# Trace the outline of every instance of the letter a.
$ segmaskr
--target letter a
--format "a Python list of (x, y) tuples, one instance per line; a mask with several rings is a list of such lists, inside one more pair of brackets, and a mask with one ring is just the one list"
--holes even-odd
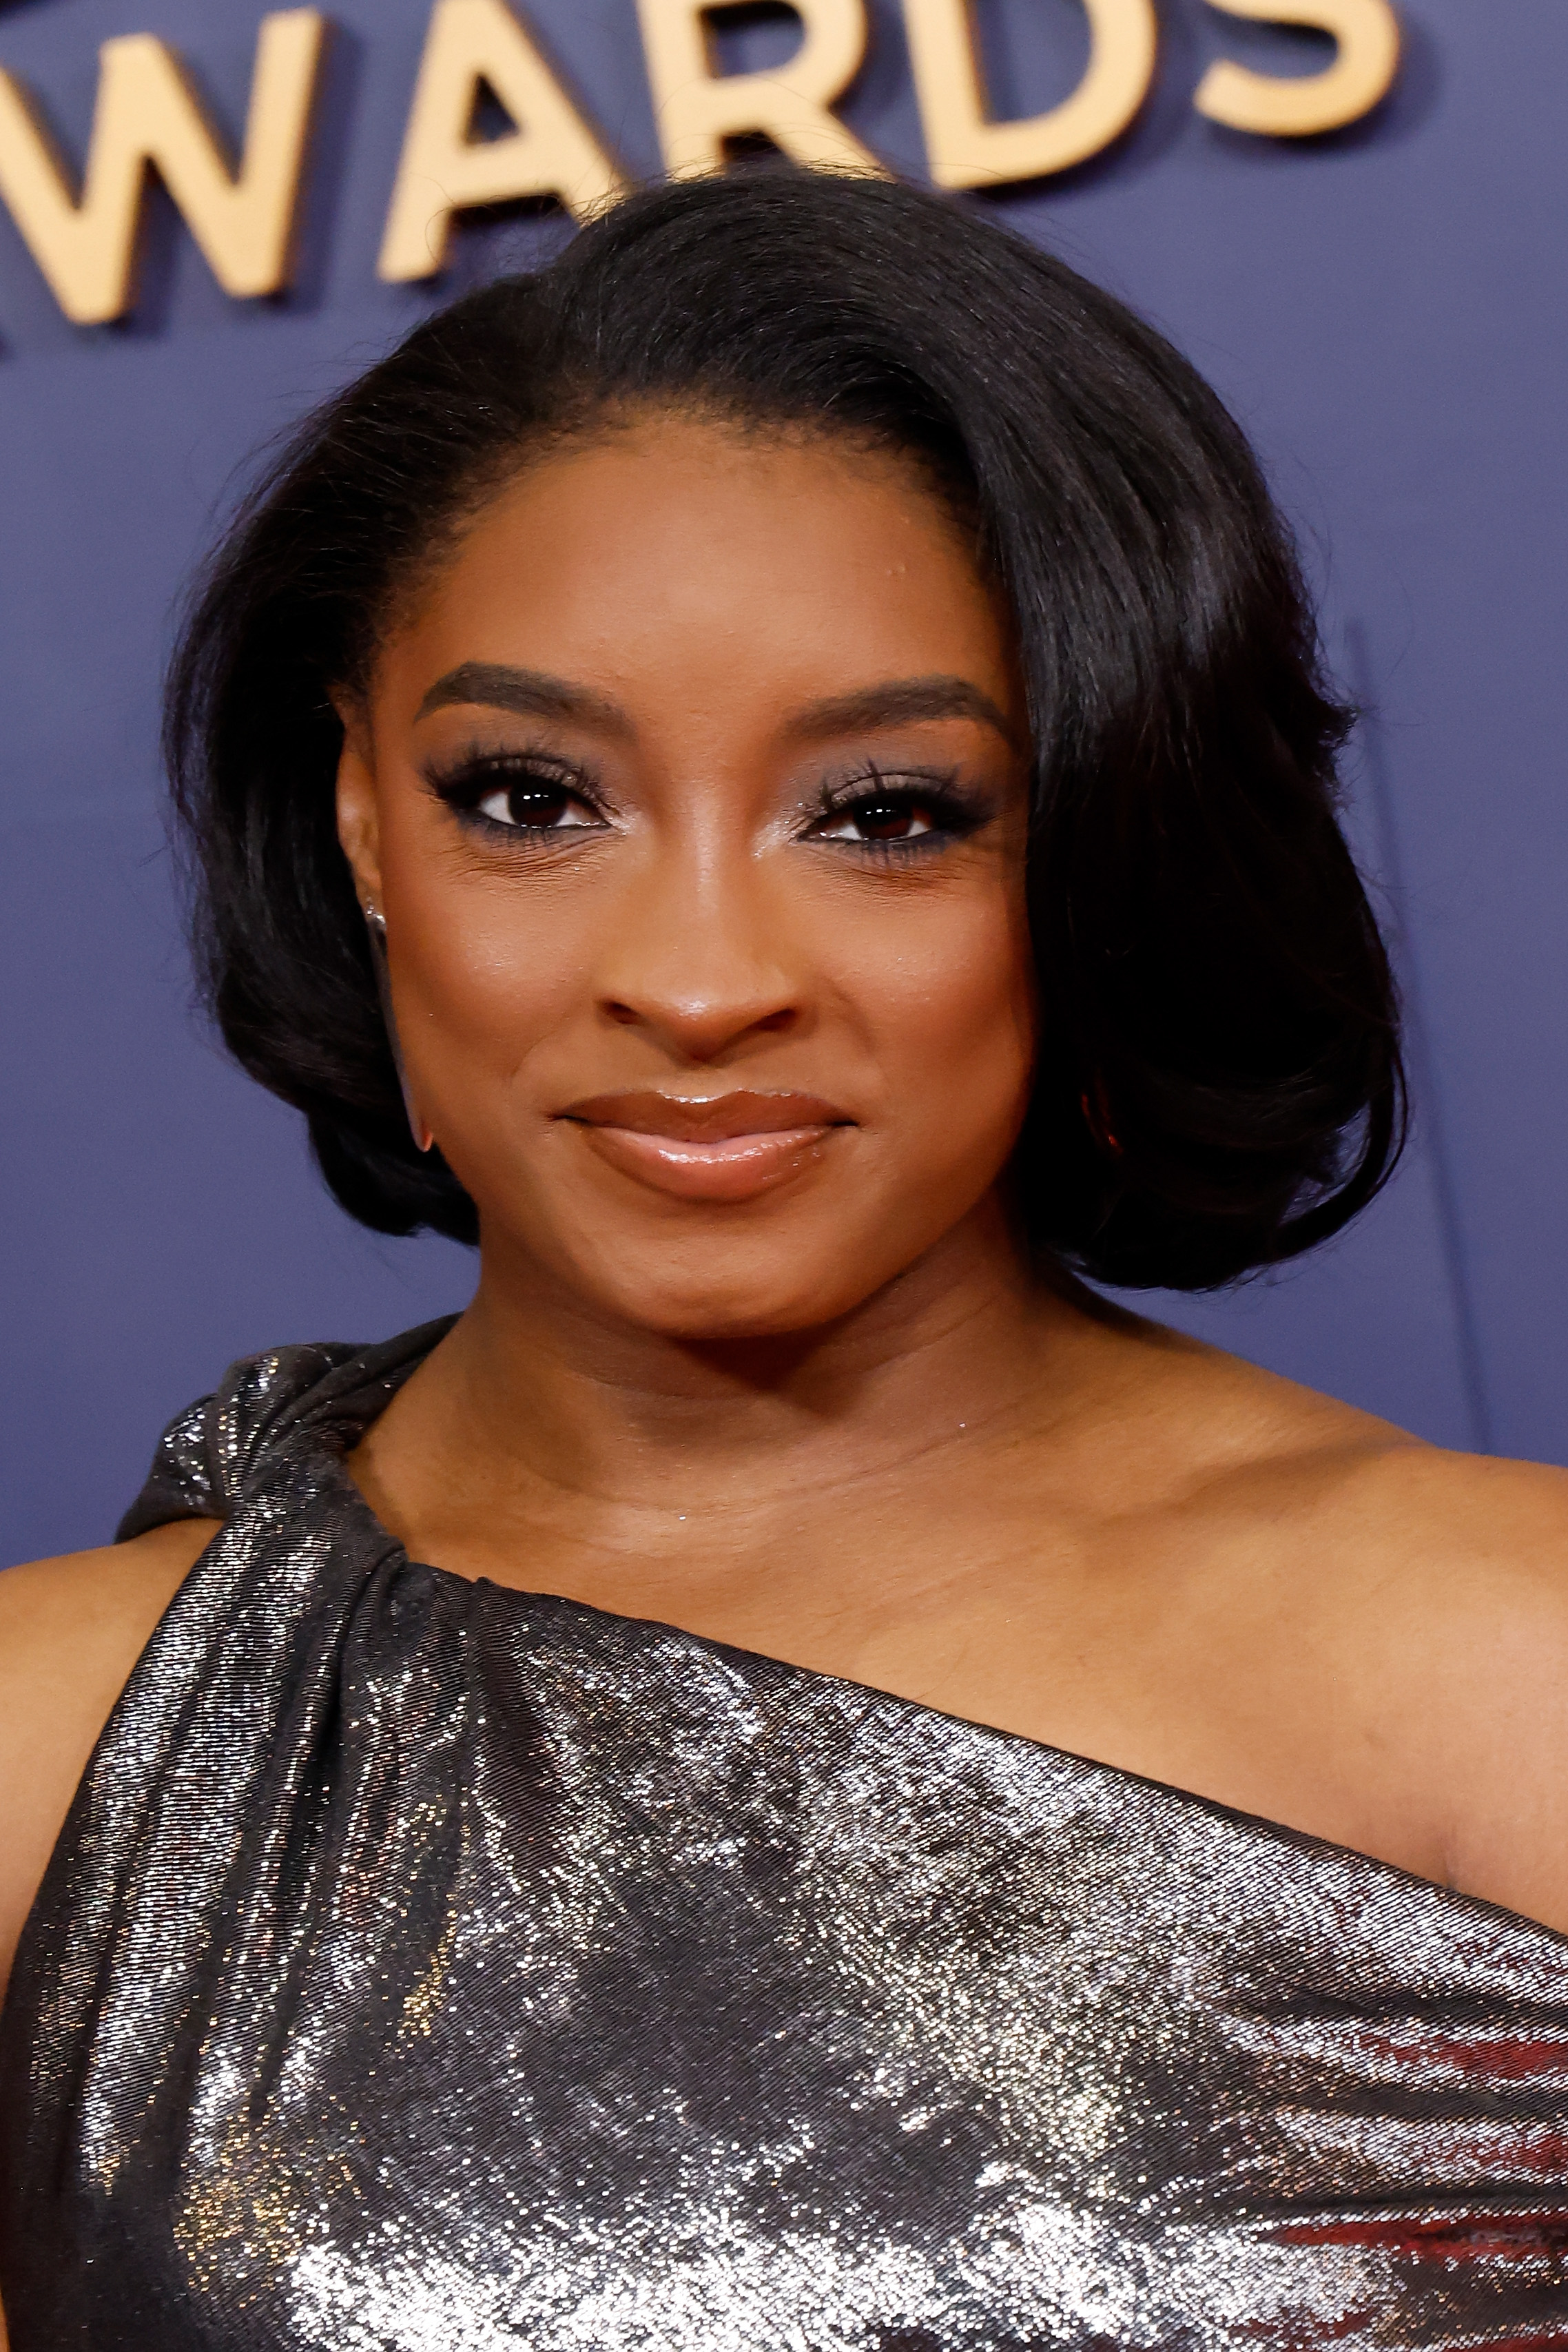
[[(620, 179), (607, 152), (505, 0), (438, 0), (432, 16), (380, 256), (381, 278), (398, 283), (430, 277), (443, 267), (455, 212), (529, 196), (555, 196), (580, 220), (620, 193)], [(511, 134), (487, 142), (469, 136), (475, 103), (481, 86), (488, 87), (519, 127)]]
[(719, 5), (738, 5), (738, 0), (638, 0), (638, 10), (661, 146), (671, 176), (694, 176), (723, 170), (725, 140), (761, 132), (800, 163), (853, 173), (886, 176), (883, 165), (830, 110), (860, 67), (868, 42), (864, 0), (790, 0), (805, 28), (802, 47), (786, 64), (771, 71), (726, 76), (717, 73), (705, 18)]
[(1388, 92), (1397, 70), (1401, 51), (1401, 26), (1389, 0), (1212, 0), (1212, 4), (1230, 15), (1285, 24), (1301, 25), (1332, 34), (1340, 48), (1336, 62), (1322, 74), (1291, 78), (1265, 77), (1225, 60), (1211, 67), (1194, 100), (1198, 112), (1230, 128), (1279, 137), (1300, 137), (1339, 129), (1367, 115)]
[(243, 155), (237, 173), (231, 173), (223, 148), (171, 48), (148, 34), (110, 39), (101, 48), (99, 89), (80, 200), (24, 87), (0, 69), (0, 194), (64, 312), (78, 324), (101, 323), (122, 316), (132, 301), (142, 199), (148, 163), (154, 165), (222, 287), (234, 297), (275, 293), (287, 282), (295, 215), (326, 22), (319, 11), (303, 8), (268, 16), (260, 28)]
[(1085, 0), (1092, 43), (1089, 70), (1078, 89), (1060, 106), (1026, 121), (994, 122), (989, 119), (967, 0), (903, 0), (906, 27), (931, 175), (938, 185), (953, 190), (1023, 180), (1061, 172), (1102, 152), (1130, 125), (1142, 105), (1152, 81), (1158, 48), (1158, 23), (1152, 0)]

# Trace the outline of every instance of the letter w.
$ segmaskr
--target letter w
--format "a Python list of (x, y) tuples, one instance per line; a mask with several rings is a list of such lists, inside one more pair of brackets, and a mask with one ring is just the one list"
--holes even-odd
[(123, 316), (133, 299), (142, 195), (148, 165), (154, 165), (225, 291), (237, 297), (272, 293), (287, 283), (298, 197), (326, 21), (314, 8), (300, 8), (268, 16), (260, 27), (242, 161), (235, 172), (174, 51), (150, 34), (113, 38), (103, 45), (93, 124), (80, 199), (27, 92), (0, 68), (0, 194), (63, 310), (76, 323), (99, 323)]

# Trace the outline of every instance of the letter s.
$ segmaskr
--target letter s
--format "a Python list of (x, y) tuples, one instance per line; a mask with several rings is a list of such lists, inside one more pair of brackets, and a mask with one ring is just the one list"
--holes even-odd
[(1400, 23), (1389, 0), (1210, 0), (1210, 4), (1235, 16), (1309, 26), (1333, 35), (1340, 53), (1327, 71), (1309, 77), (1286, 79), (1262, 76), (1226, 61), (1212, 66), (1195, 93), (1194, 105), (1203, 115), (1230, 128), (1279, 137), (1300, 137), (1341, 128), (1367, 115), (1388, 91), (1397, 69), (1401, 48)]

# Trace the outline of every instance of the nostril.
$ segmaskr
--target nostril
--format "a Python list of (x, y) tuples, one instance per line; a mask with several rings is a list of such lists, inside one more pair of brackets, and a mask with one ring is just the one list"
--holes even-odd
[(605, 993), (598, 999), (598, 1016), (619, 1027), (634, 1027), (658, 1037), (679, 1052), (709, 1057), (741, 1036), (788, 1032), (799, 1024), (803, 1007), (777, 993), (737, 989), (698, 995), (652, 988), (627, 999)]

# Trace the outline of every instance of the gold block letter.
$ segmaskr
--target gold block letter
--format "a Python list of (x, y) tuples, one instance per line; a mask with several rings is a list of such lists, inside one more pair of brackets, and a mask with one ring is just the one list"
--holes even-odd
[(1030, 120), (999, 122), (989, 121), (973, 26), (966, 0), (903, 0), (906, 26), (931, 175), (939, 186), (967, 188), (1048, 175), (1081, 163), (1107, 148), (1135, 118), (1152, 85), (1157, 55), (1159, 26), (1152, 0), (1085, 0), (1092, 43), (1089, 68), (1078, 89), (1063, 104)]
[(1214, 64), (1200, 84), (1194, 102), (1207, 118), (1234, 129), (1281, 137), (1303, 136), (1338, 129), (1368, 114), (1388, 92), (1397, 69), (1402, 45), (1398, 19), (1389, 0), (1213, 0), (1211, 4), (1234, 16), (1310, 26), (1333, 35), (1340, 47), (1336, 62), (1322, 74), (1289, 79), (1265, 77), (1226, 61)]
[(92, 131), (79, 202), (73, 194), (70, 177), (22, 84), (0, 68), (0, 194), (65, 314), (77, 323), (100, 323), (121, 317), (132, 302), (142, 198), (147, 165), (154, 164), (223, 289), (236, 298), (273, 293), (287, 282), (296, 208), (325, 26), (321, 14), (305, 7), (268, 16), (260, 27), (242, 161), (232, 173), (222, 146), (171, 48), (150, 35), (123, 36), (103, 44)]
[[(529, 196), (555, 196), (580, 220), (620, 194), (622, 183), (608, 152), (570, 98), (506, 0), (438, 0), (431, 18), (379, 260), (381, 278), (397, 283), (430, 277), (443, 267), (456, 211)], [(518, 126), (513, 133), (490, 141), (474, 141), (469, 131), (480, 86), (487, 86)]]
[(858, 69), (868, 43), (864, 0), (791, 0), (804, 27), (803, 46), (786, 65), (769, 72), (726, 76), (717, 73), (706, 17), (737, 0), (638, 0), (639, 17), (663, 154), (673, 177), (693, 176), (723, 170), (725, 140), (762, 132), (799, 163), (839, 171), (886, 175), (881, 163), (830, 110)]

